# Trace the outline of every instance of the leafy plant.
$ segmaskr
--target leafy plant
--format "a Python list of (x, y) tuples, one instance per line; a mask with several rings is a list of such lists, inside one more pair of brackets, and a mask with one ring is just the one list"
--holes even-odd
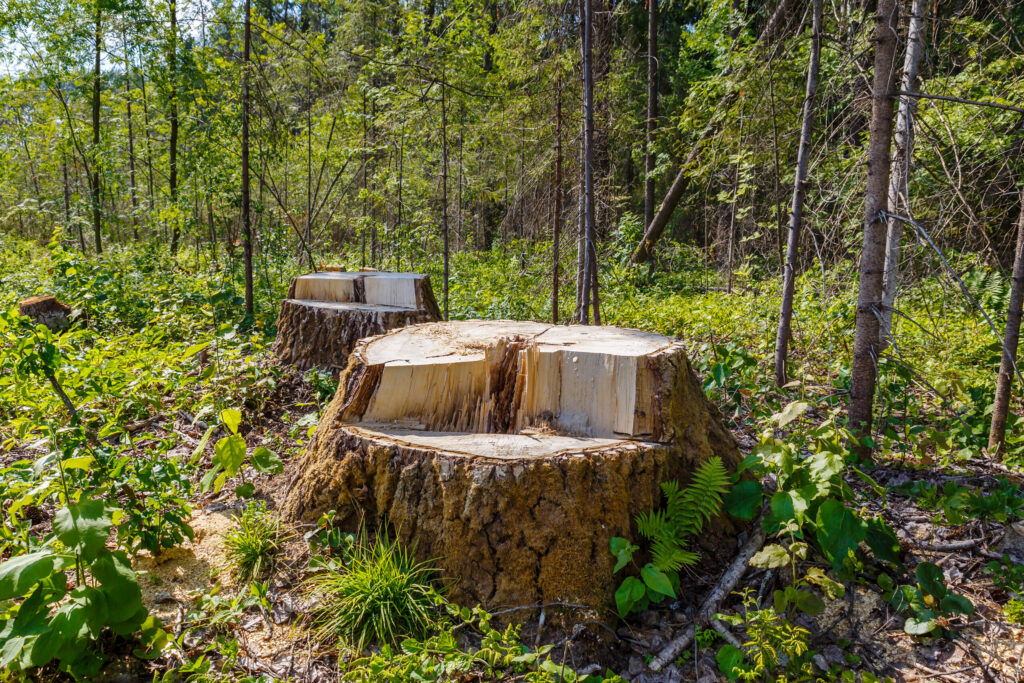
[(364, 537), (355, 545), (346, 565), (333, 561), (323, 562), (321, 570), (310, 579), (309, 585), (319, 602), (313, 618), (316, 633), (325, 640), (341, 639), (361, 651), (372, 643), (393, 645), (406, 636), (423, 637), (443, 600), (429, 581), (435, 570), (427, 563), (415, 563), (406, 550), (383, 534), (378, 534), (371, 544)]
[(793, 625), (772, 608), (758, 609), (756, 599), (748, 588), (743, 594), (743, 613), (739, 615), (715, 615), (718, 619), (745, 630), (747, 639), (741, 649), (727, 643), (719, 649), (716, 658), (720, 670), (731, 680), (755, 681), (766, 679), (781, 668), (788, 674), (803, 677), (814, 675), (810, 658), (813, 653), (809, 649), (810, 632), (802, 627)]
[(965, 597), (947, 589), (942, 569), (930, 562), (920, 562), (915, 569), (916, 585), (906, 585), (896, 586), (888, 574), (880, 574), (879, 585), (883, 590), (883, 595), (898, 612), (909, 614), (904, 624), (904, 631), (910, 635), (921, 636), (949, 633), (951, 626), (951, 619), (958, 615), (969, 615), (974, 613), (974, 604)]
[[(379, 652), (353, 661), (343, 673), (343, 680), (358, 683), (405, 683), (409, 681), (494, 680), (512, 679), (540, 683), (623, 683), (622, 679), (609, 671), (602, 675), (580, 676), (568, 666), (554, 662), (550, 656), (551, 644), (532, 650), (519, 641), (521, 626), (512, 624), (500, 630), (491, 625), (492, 616), (479, 607), (469, 608), (446, 604), (444, 612), (448, 618), (442, 618), (436, 626), (436, 632), (422, 639), (405, 638), (397, 648), (389, 644), (383, 645)], [(473, 630), (478, 635), (480, 646), (469, 649), (462, 647), (456, 635), (456, 629)]]
[[(720, 511), (723, 496), (728, 490), (731, 477), (718, 457), (702, 462), (694, 473), (692, 482), (682, 490), (676, 482), (663, 482), (661, 486), (665, 497), (665, 508), (642, 513), (636, 517), (638, 532), (650, 542), (651, 561), (640, 568), (640, 578), (630, 576), (623, 580), (615, 594), (616, 606), (621, 617), (645, 609), (648, 605), (676, 595), (678, 584), (678, 571), (682, 566), (694, 564), (700, 557), (686, 546), (690, 538), (700, 532), (705, 522)], [(617, 558), (613, 572), (617, 572), (633, 561), (633, 555), (639, 548), (622, 537), (611, 538), (611, 552)]]
[(263, 501), (256, 501), (246, 506), (241, 515), (233, 517), (237, 526), (224, 534), (224, 543), (226, 558), (243, 581), (262, 578), (269, 572), (279, 550), (280, 536), (280, 523), (277, 517), (268, 511)]
[[(283, 471), (283, 463), (277, 454), (263, 446), (258, 446), (249, 453), (246, 441), (238, 432), (243, 417), (238, 409), (224, 409), (219, 416), (228, 434), (217, 441), (214, 446), (215, 454), (212, 460), (211, 466), (202, 479), (200, 489), (204, 492), (211, 490), (220, 491), (226, 481), (243, 472), (243, 465), (248, 454), (250, 465), (262, 474), (275, 474)], [(244, 482), (235, 488), (236, 495), (243, 498), (252, 497), (256, 487), (250, 482)], [(215, 427), (210, 427), (192, 458), (197, 459)]]
[[(4, 643), (0, 659), (0, 671), (26, 671), (55, 661), (60, 669), (78, 678), (95, 676), (105, 659), (95, 643), (105, 631), (117, 636), (129, 636), (139, 631), (146, 645), (158, 650), (166, 643), (167, 637), (142, 603), (141, 592), (127, 556), (123, 551), (108, 551), (106, 544), (116, 510), (100, 501), (83, 497), (59, 511), (53, 520), (53, 536), (36, 552), (14, 557), (0, 564), (0, 642)], [(74, 571), (75, 583), (69, 582), (65, 570)]]

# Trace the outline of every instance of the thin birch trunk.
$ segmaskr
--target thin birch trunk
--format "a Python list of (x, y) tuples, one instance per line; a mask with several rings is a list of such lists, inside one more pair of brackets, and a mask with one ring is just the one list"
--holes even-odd
[[(888, 194), (889, 210), (894, 213), (909, 215), (907, 187), (910, 161), (913, 151), (913, 129), (918, 100), (913, 97), (903, 97), (897, 113), (894, 135), (894, 156), (892, 161)], [(903, 228), (903, 223), (895, 219), (888, 219), (886, 255), (884, 268), (880, 339), (880, 347), (884, 349), (891, 335), (895, 300), (900, 283), (900, 257)], [(925, 16), (924, 0), (913, 0), (900, 90), (904, 92), (915, 92), (924, 50)]]

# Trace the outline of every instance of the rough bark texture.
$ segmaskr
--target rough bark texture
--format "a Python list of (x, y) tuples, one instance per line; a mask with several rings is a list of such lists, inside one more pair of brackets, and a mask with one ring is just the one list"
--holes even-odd
[[(453, 583), (449, 595), (458, 602), (491, 607), (567, 602), (592, 606), (603, 614), (611, 604), (616, 581), (608, 542), (615, 535), (637, 540), (632, 516), (661, 503), (660, 483), (667, 480), (686, 482), (697, 463), (718, 455), (731, 469), (740, 459), (734, 440), (703, 393), (679, 342), (654, 335), (610, 328), (561, 327), (500, 321), (422, 324), (359, 342), (305, 456), (295, 465), (283, 513), (293, 521), (313, 521), (326, 510), (336, 509), (347, 527), (385, 523), (421, 559), (432, 559)], [(734, 530), (720, 519), (699, 540), (707, 556), (713, 559)], [(603, 344), (618, 349), (602, 353)]]
[(438, 319), (424, 311), (391, 307), (286, 299), (282, 304), (277, 323), (278, 331), (273, 351), (282, 362), (295, 365), (302, 371), (314, 366), (326, 369), (343, 369), (349, 354), (360, 339), (381, 334), (396, 328)]
[(856, 318), (849, 409), (849, 426), (861, 443), (859, 449), (864, 456), (869, 455), (871, 449), (864, 443), (872, 434), (872, 410), (876, 379), (884, 262), (885, 258), (890, 157), (893, 128), (893, 103), (888, 94), (892, 87), (897, 40), (898, 10), (894, 0), (879, 0), (876, 18), (872, 113), (868, 151), (868, 174), (865, 192), (865, 212), (863, 246), (861, 255), (858, 302)]
[(52, 330), (57, 331), (67, 329), (70, 325), (71, 308), (52, 296), (44, 295), (29, 298), (22, 301), (19, 305), (19, 313), (30, 318), (38, 324), (44, 325)]
[(304, 370), (314, 366), (326, 369), (341, 369), (345, 367), (349, 354), (359, 340), (408, 325), (439, 320), (440, 314), (427, 277), (410, 274), (366, 272), (356, 273), (324, 272), (293, 278), (279, 314), (274, 352), (285, 363), (292, 364)]

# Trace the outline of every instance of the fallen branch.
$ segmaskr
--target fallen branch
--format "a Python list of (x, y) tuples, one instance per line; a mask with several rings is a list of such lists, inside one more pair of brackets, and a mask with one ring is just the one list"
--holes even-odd
[(711, 622), (716, 631), (722, 633), (713, 622), (713, 617), (725, 597), (730, 594), (742, 577), (748, 567), (750, 559), (761, 547), (766, 539), (762, 523), (763, 512), (755, 521), (749, 538), (726, 571), (708, 594), (690, 627), (681, 635), (672, 641), (651, 661), (649, 668), (653, 671), (658, 672), (688, 647), (694, 639), (698, 625)]

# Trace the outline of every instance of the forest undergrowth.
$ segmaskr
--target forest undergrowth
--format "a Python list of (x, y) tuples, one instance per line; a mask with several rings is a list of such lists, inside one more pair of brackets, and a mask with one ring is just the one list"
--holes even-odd
[[(673, 500), (694, 490), (667, 488), (664, 511), (634, 510), (650, 549), (612, 542), (623, 578), (614, 608), (623, 617), (614, 630), (591, 623), (547, 629), (533, 608), (522, 630), (474, 606), (455, 606), (444, 599), (445, 580), (376, 530), (342, 534), (328, 514), (314, 528), (286, 528), (273, 510), (289, 462), (301, 452), (335, 386), (330, 374), (281, 368), (270, 354), (276, 309), (300, 263), (280, 253), (258, 267), (255, 316), (243, 316), (240, 272), (220, 268), (207, 253), (183, 253), (171, 268), (165, 252), (113, 247), (99, 256), (2, 237), (0, 277), (0, 678), (178, 680), (635, 680), (1018, 680), (1024, 631), (1024, 534), (1015, 526), (1024, 516), (1024, 434), (1012, 416), (1005, 456), (996, 463), (985, 452), (999, 346), (987, 323), (939, 269), (917, 273), (902, 295), (896, 336), (880, 363), (875, 461), (862, 461), (850, 452), (840, 409), (846, 404), (856, 296), (848, 262), (824, 271), (812, 268), (798, 280), (789, 385), (776, 389), (771, 365), (779, 296), (766, 265), (750, 262), (726, 285), (683, 247), (668, 247), (655, 277), (611, 254), (602, 281), (604, 323), (656, 331), (686, 340), (695, 370), (740, 443), (751, 478), (703, 481), (717, 498), (707, 512), (753, 521), (768, 535), (738, 585), (691, 634), (685, 648), (659, 663), (692, 623), (723, 565), (700, 562), (690, 538), (700, 525), (673, 514)], [(450, 306), (455, 318), (551, 319), (549, 245), (516, 243), (453, 257)], [(1008, 280), (969, 257), (949, 253), (950, 263), (978, 302), (993, 314), (1006, 308)], [(71, 330), (57, 334), (17, 316), (17, 301), (35, 294), (53, 294), (76, 310)], [(202, 554), (208, 562), (195, 586), (160, 569)], [(563, 285), (564, 311), (575, 295)]]

